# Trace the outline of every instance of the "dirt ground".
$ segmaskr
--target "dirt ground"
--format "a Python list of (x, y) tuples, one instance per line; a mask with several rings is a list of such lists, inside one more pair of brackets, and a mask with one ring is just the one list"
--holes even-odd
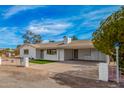
[(3, 88), (1, 87), (10, 88), (10, 87), (13, 88), (37, 88), (35, 87), (40, 88), (48, 88), (46, 87), (51, 88), (57, 87), (60, 88), (67, 87), (69, 86), (59, 84), (55, 82), (56, 81), (48, 77), (48, 72), (47, 72), (44, 70), (40, 70), (28, 68), (21, 67), (11, 66), (0, 66), (0, 87)]
[(44, 70), (49, 72), (50, 75), (54, 75), (60, 73), (71, 71), (74, 71), (78, 73), (73, 74), (76, 76), (88, 78), (93, 79), (98, 79), (98, 68), (97, 63), (86, 62), (84, 61), (85, 62), (81, 61), (67, 61), (65, 62), (57, 62), (46, 64), (41, 65), (37, 64), (30, 64), (30, 68), (39, 69), (43, 70), (44, 68)]
[[(117, 84), (108, 82), (104, 82), (96, 80), (98, 77), (98, 75), (93, 73), (97, 73), (97, 64), (94, 64), (89, 67), (89, 64), (91, 63), (85, 63), (85, 62), (81, 64), (79, 63), (73, 64), (73, 62), (67, 63), (53, 63), (41, 65), (35, 64), (30, 64), (30, 67), (28, 68), (20, 67), (19, 63), (17, 61), (13, 63), (10, 62), (10, 60), (4, 60), (1, 66), (0, 67), (0, 87), (7, 88), (67, 88), (71, 87), (76, 88), (82, 88), (89, 87), (87, 88), (96, 87), (118, 87)], [(92, 80), (90, 76), (92, 76), (93, 79)]]
[(76, 76), (75, 77), (75, 73), (79, 73), (81, 72), (71, 71), (67, 71), (69, 72), (59, 73), (57, 74), (52, 77), (54, 79), (60, 84), (67, 85), (73, 88), (113, 88), (120, 87), (120, 86), (113, 82), (105, 82), (92, 79), (82, 77)]

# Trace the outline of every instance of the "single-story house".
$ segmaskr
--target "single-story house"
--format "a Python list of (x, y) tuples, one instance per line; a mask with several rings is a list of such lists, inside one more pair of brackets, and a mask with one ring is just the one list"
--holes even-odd
[(53, 60), (57, 61), (74, 60), (86, 60), (101, 61), (105, 61), (106, 59), (106, 55), (95, 49), (95, 47), (93, 45), (92, 41), (88, 40), (81, 40), (71, 41), (71, 39), (66, 37), (63, 38), (65, 39), (61, 42), (53, 42), (49, 43), (33, 44), (25, 44), (20, 47), (20, 57), (27, 57), (37, 59)]

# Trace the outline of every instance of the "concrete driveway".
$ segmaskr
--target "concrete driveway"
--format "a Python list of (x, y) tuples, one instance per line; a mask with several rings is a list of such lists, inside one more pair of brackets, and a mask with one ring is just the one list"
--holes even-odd
[[(48, 72), (50, 76), (52, 76), (59, 73), (65, 73), (65, 72), (73, 74), (73, 76), (76, 76), (85, 78), (94, 79), (98, 80), (98, 62), (90, 61), (66, 61), (62, 62), (56, 62), (45, 64), (36, 64), (30, 63), (30, 64), (29, 68), (43, 70)], [(19, 60), (20, 59), (14, 59), (14, 62), (11, 62), (11, 58), (10, 60), (6, 60), (4, 59), (2, 63), (4, 65), (13, 66), (11, 65), (15, 66), (19, 66), (20, 65)]]
[(94, 62), (82, 61), (73, 61), (57, 62), (46, 64), (30, 64), (30, 66), (28, 68), (20, 67), (19, 60), (17, 59), (15, 59), (13, 63), (10, 58), (5, 60), (6, 59), (2, 60), (2, 64), (0, 67), (0, 87), (19, 87), (17, 88), (21, 87), (25, 88), (28, 87), (32, 88), (36, 87), (41, 88), (39, 87), (52, 88), (50, 87), (56, 88), (60, 88), (75, 87), (79, 88), (84, 87), (119, 87), (114, 85), (116, 84), (95, 80), (98, 79), (98, 63)]
[(73, 74), (75, 76), (76, 76), (92, 79), (98, 79), (98, 63), (96, 62), (80, 61), (66, 61), (62, 62), (57, 62), (46, 64), (30, 64), (30, 68), (39, 69), (43, 70), (48, 71), (49, 75), (54, 75), (58, 73), (62, 73), (71, 71), (71, 72), (73, 71), (72, 75)]

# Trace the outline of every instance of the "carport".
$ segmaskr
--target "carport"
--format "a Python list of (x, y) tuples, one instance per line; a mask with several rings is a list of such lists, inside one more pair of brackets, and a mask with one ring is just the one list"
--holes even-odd
[(92, 48), (84, 48), (86, 49), (76, 48), (78, 49), (74, 48), (76, 49), (64, 49), (64, 59), (65, 61), (70, 60), (76, 60), (74, 61), (83, 60), (88, 60), (92, 62), (93, 61), (101, 62), (106, 60), (106, 59), (105, 56), (106, 58), (105, 54), (100, 53), (102, 52), (96, 51), (96, 49)]

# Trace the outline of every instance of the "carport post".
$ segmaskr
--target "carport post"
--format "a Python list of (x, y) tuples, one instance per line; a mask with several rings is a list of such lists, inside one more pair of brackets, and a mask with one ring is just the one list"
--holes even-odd
[(0, 66), (2, 63), (2, 58), (0, 56)]

